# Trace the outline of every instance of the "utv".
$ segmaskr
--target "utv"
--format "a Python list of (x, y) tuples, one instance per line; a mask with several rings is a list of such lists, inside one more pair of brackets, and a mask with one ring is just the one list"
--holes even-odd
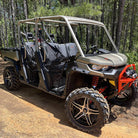
[(99, 129), (108, 121), (110, 115), (110, 111), (108, 102), (114, 100), (119, 103), (127, 104), (128, 102), (136, 92), (137, 80), (137, 76), (135, 64), (127, 65), (127, 58), (124, 54), (119, 53), (115, 45), (104, 24), (100, 22), (82, 18), (63, 16), (50, 16), (48, 17), (43, 17), (24, 20), (20, 20), (18, 23), (18, 46), (13, 48), (2, 48), (0, 51), (3, 59), (12, 63), (12, 65), (5, 68), (3, 75), (5, 85), (8, 90), (17, 90), (21, 85), (23, 83), (64, 99), (66, 99), (65, 103), (66, 113), (68, 118), (72, 124), (74, 126), (83, 131), (87, 131), (88, 132)]

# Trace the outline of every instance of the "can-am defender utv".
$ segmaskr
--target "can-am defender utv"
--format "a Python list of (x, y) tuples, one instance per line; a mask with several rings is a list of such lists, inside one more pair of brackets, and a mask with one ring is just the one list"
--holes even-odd
[(137, 76), (135, 64), (127, 65), (127, 58), (124, 54), (119, 53), (112, 39), (103, 23), (87, 19), (74, 17), (60, 16), (51, 16), (47, 17), (43, 17), (18, 21), (18, 33), (19, 45), (15, 48), (5, 48), (1, 49), (2, 58), (7, 61), (9, 61), (14, 65), (6, 67), (3, 74), (5, 87), (10, 90), (15, 90), (19, 88), (22, 83), (29, 85), (48, 93), (52, 94), (61, 98), (66, 99), (65, 104), (66, 112), (67, 116), (72, 124), (79, 129), (87, 132), (99, 129), (109, 120), (110, 113), (108, 101), (112, 99), (125, 104), (129, 101), (136, 91), (136, 82)]

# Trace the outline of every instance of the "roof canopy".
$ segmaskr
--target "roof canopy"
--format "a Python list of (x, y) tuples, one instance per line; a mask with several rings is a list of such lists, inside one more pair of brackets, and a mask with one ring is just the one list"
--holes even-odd
[(50, 16), (40, 17), (29, 19), (24, 20), (20, 20), (18, 23), (20, 24), (21, 23), (34, 24), (34, 22), (39, 21), (37, 22), (41, 21), (48, 22), (52, 22), (62, 24), (67, 24), (67, 22), (71, 24), (71, 25), (84, 24), (91, 24), (100, 26), (104, 26), (105, 25), (101, 22), (96, 21), (94, 20), (82, 18), (76, 17), (66, 16), (59, 15), (55, 16)]

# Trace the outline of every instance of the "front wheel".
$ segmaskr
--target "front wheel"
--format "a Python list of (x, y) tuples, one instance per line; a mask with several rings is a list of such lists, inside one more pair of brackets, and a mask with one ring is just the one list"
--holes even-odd
[(95, 90), (87, 88), (82, 88), (72, 91), (66, 99), (66, 105), (65, 103), (67, 117), (68, 117), (70, 121), (73, 125), (74, 126), (83, 131), (89, 132), (94, 131), (101, 128), (108, 120), (110, 115), (109, 106), (106, 99), (104, 98), (102, 94)]
[(134, 84), (132, 84), (131, 87), (130, 87), (127, 89), (121, 92), (120, 94), (116, 96), (114, 101), (117, 105), (126, 106), (124, 105), (129, 105), (135, 100), (136, 96), (137, 90)]

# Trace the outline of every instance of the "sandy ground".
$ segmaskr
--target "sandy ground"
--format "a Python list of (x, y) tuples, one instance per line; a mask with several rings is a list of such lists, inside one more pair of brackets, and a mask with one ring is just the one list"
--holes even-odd
[(64, 101), (51, 95), (45, 93), (36, 89), (23, 85), (21, 89), (17, 91), (9, 91), (4, 87), (2, 75), (3, 69), (7, 64), (0, 58), (0, 138), (17, 138), (21, 137), (26, 138), (34, 137), (51, 138), (91, 138), (95, 137), (104, 138), (138, 138), (138, 110), (137, 103), (129, 109), (122, 107), (113, 106), (112, 111), (112, 115), (108, 124), (105, 125), (101, 130), (101, 131), (94, 134), (86, 133), (78, 130), (71, 125), (68, 121), (65, 115), (64, 108)]

